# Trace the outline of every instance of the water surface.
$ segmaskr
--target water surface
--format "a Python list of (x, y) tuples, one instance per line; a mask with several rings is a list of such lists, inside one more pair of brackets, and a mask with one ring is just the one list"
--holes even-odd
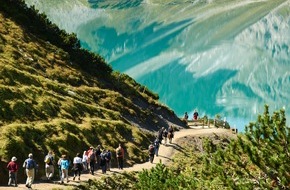
[(61, 28), (77, 34), (83, 47), (100, 54), (112, 65), (114, 69), (126, 73), (160, 95), (160, 101), (169, 106), (177, 115), (181, 116), (187, 111), (191, 117), (196, 108), (201, 116), (206, 115), (213, 117), (218, 114), (242, 131), (245, 125), (256, 119), (258, 113), (262, 113), (264, 104), (269, 104), (271, 111), (285, 107), (288, 121), (290, 114), (288, 104), (290, 97), (290, 7), (290, 1), (284, 0), (190, 0), (91, 0), (48, 0), (44, 1), (26, 0), (27, 3), (46, 13), (51, 20)]

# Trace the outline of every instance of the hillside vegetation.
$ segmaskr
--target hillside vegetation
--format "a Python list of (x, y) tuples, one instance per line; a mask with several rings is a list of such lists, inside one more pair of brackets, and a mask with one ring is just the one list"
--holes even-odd
[[(123, 143), (128, 154), (126, 160), (129, 165), (143, 161), (147, 155), (145, 150), (150, 141), (154, 138), (154, 132), (163, 126), (174, 125), (184, 126), (183, 122), (175, 115), (173, 111), (158, 102), (158, 96), (126, 75), (116, 72), (99, 56), (80, 48), (78, 40), (74, 34), (68, 34), (48, 21), (45, 15), (39, 14), (33, 8), (27, 8), (23, 1), (0, 0), (0, 127), (1, 131), (0, 140), (1, 176), (5, 176), (0, 182), (5, 183), (8, 176), (5, 166), (12, 156), (16, 156), (20, 164), (31, 151), (39, 164), (41, 175), (43, 166), (43, 159), (48, 150), (53, 150), (58, 157), (65, 152), (71, 158), (78, 152), (82, 152), (90, 146), (101, 144), (104, 148), (113, 150), (119, 143)], [(19, 172), (21, 181), (23, 172)]]

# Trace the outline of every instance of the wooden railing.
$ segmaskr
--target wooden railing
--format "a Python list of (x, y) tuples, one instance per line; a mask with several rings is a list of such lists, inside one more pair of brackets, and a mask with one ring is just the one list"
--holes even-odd
[(211, 127), (222, 128), (230, 129), (233, 133), (238, 133), (238, 130), (235, 128), (231, 128), (231, 127), (227, 121), (221, 120), (216, 118), (212, 119), (209, 119), (205, 117), (206, 118), (201, 118), (194, 120), (187, 120), (187, 126), (190, 127), (196, 126), (201, 126), (202, 128), (206, 127), (211, 128)]

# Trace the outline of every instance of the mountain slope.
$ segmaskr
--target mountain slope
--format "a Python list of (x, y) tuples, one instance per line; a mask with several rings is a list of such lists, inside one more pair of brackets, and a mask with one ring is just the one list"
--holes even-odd
[[(28, 153), (32, 152), (40, 166), (40, 177), (43, 173), (43, 158), (49, 149), (53, 149), (57, 157), (66, 152), (71, 159), (77, 152), (81, 152), (89, 147), (101, 144), (104, 148), (113, 150), (120, 142), (125, 145), (127, 152), (127, 165), (143, 161), (146, 157), (145, 150), (148, 144), (154, 137), (154, 132), (163, 126), (174, 125), (184, 125), (172, 111), (158, 102), (158, 96), (139, 84), (126, 75), (110, 71), (100, 57), (100, 66), (91, 63), (80, 65), (88, 61), (85, 56), (89, 57), (85, 52), (83, 57), (77, 57), (73, 54), (79, 50), (75, 47), (71, 48), (67, 47), (61, 48), (54, 45), (55, 41), (50, 39), (47, 30), (37, 34), (38, 28), (46, 28), (35, 24), (41, 23), (35, 18), (29, 18), (23, 13), (35, 11), (25, 7), (22, 1), (7, 1), (1, 0), (0, 15), (0, 126), (1, 130), (0, 139), (1, 174), (8, 177), (5, 166), (12, 156), (17, 156), (19, 163), (23, 162)], [(6, 179), (2, 178), (0, 182), (6, 184)], [(27, 25), (25, 18), (32, 23)], [(21, 180), (23, 172), (19, 172)], [(99, 69), (104, 68), (108, 70)]]

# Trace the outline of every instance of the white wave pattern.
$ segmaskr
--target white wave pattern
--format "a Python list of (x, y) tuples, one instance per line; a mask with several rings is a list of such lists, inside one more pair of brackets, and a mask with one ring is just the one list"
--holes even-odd
[(24, 0), (29, 6), (33, 5), (42, 12), (46, 12), (45, 13), (53, 23), (56, 23), (60, 28), (65, 30), (69, 33), (77, 33), (79, 26), (97, 18), (105, 17), (109, 17), (104, 9), (93, 9), (89, 8), (87, 0), (65, 0), (61, 1), (55, 0), (44, 1), (34, 0)]

